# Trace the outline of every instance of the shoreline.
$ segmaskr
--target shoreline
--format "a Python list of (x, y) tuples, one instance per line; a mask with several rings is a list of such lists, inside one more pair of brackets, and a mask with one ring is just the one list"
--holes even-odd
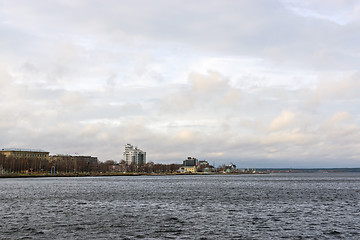
[(120, 176), (157, 176), (190, 175), (197, 175), (201, 176), (212, 175), (262, 175), (266, 174), (287, 173), (294, 173), (292, 174), (301, 173), (360, 173), (360, 168), (350, 168), (348, 169), (340, 168), (338, 169), (265, 169), (261, 169), (261, 171), (255, 172), (228, 172), (230, 173), (222, 172), (207, 172), (185, 173), (174, 172), (168, 173), (141, 173), (133, 172), (109, 172), (105, 173), (95, 172), (86, 172), (64, 173), (58, 173), (54, 174), (48, 173), (10, 173), (0, 174), (0, 178), (34, 178), (57, 177), (107, 177)]
[(48, 174), (36, 174), (38, 173), (30, 174), (4, 174), (0, 175), (0, 178), (35, 178), (56, 177), (100, 177), (127, 176), (161, 176), (190, 175), (194, 176), (195, 175), (250, 175), (267, 174), (271, 174), (269, 173), (262, 172), (254, 173), (201, 173), (203, 172), (195, 173), (132, 173), (128, 172), (130, 173), (70, 173)]

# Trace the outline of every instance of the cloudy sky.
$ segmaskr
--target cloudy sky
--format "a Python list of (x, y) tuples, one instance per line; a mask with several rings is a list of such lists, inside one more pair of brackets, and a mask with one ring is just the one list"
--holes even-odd
[(0, 147), (40, 148), (55, 153), (97, 155), (101, 161), (112, 159), (120, 161), (126, 142), (135, 145), (147, 152), (147, 160), (157, 163), (180, 163), (189, 155), (217, 164), (234, 162), (239, 167), (360, 167), (360, 2), (356, 0), (193, 0), (132, 0), (49, 0), (0, 0)]

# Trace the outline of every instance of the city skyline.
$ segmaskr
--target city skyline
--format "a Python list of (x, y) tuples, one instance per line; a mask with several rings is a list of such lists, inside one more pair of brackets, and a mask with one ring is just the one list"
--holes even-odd
[(155, 0), (150, 2), (139, 1), (90, 0), (16, 1), (0, 0), (0, 86), (0, 146), (48, 149), (56, 153), (77, 153), (96, 156), (102, 161), (122, 156), (124, 144), (129, 142), (146, 149), (148, 161), (168, 164), (192, 155), (218, 165), (231, 162), (240, 167), (359, 167), (360, 151), (360, 76), (358, 63), (360, 59), (360, 5), (358, 1), (285, 0), (223, 1), (218, 0), (182, 1)]

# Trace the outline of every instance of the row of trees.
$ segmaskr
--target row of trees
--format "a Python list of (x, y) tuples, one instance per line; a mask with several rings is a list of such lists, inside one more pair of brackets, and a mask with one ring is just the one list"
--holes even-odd
[(90, 161), (86, 158), (68, 156), (64, 157), (60, 160), (56, 160), (51, 162), (47, 159), (34, 157), (20, 158), (15, 158), (11, 156), (7, 157), (0, 153), (0, 173), (21, 173), (44, 172), (48, 172), (53, 171), (66, 173), (77, 172), (94, 172), (99, 171), (101, 163), (100, 165), (98, 161)]
[[(44, 159), (33, 157), (35, 158), (23, 158), (17, 159), (13, 157), (6, 157), (0, 153), (0, 173), (18, 173), (47, 172), (54, 171), (63, 173), (86, 172), (124, 172), (159, 173), (171, 173), (177, 171), (183, 164), (156, 164), (152, 162), (149, 162), (143, 165), (132, 164), (128, 165), (123, 161), (118, 164), (114, 160), (109, 160), (105, 162), (99, 162), (96, 158), (77, 156), (62, 156), (58, 158), (54, 158), (50, 161)], [(204, 171), (204, 167), (210, 168), (207, 166), (200, 166), (198, 171)], [(223, 167), (224, 171), (226, 168), (224, 165)]]
[(99, 171), (99, 166), (100, 166), (98, 161), (97, 158), (85, 156), (74, 156), (67, 155), (63, 156), (57, 156), (51, 157), (51, 160), (50, 165), (58, 172), (68, 173), (77, 172), (95, 172)]
[(50, 170), (50, 168), (49, 161), (41, 158), (25, 158), (17, 159), (13, 157), (7, 157), (2, 154), (0, 154), (0, 166), (1, 172), (37, 172)]
[(156, 164), (152, 162), (149, 162), (143, 165), (138, 165), (134, 163), (127, 165), (124, 160), (123, 162), (122, 160), (119, 164), (111, 160), (109, 160), (104, 163), (101, 163), (102, 169), (103, 171), (122, 172), (132, 172), (153, 173), (169, 173), (177, 171), (182, 165), (180, 164)]
[(63, 156), (60, 158), (56, 158), (51, 161), (35, 157), (31, 158), (23, 158), (17, 159), (13, 157), (7, 157), (1, 154), (0, 155), (0, 173), (18, 173), (47, 172), (54, 171), (63, 173), (84, 172), (131, 172), (154, 173), (169, 173), (177, 171), (182, 165), (180, 164), (154, 164), (153, 162), (149, 162), (143, 165), (132, 164), (128, 165), (123, 161), (118, 164), (115, 161), (111, 160), (104, 162), (95, 161), (86, 157)]

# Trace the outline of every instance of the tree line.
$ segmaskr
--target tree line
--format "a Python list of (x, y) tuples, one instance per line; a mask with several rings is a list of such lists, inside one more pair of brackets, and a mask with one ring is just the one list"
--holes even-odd
[(0, 173), (33, 173), (50, 172), (54, 171), (58, 173), (95, 172), (103, 173), (112, 172), (123, 172), (146, 173), (171, 173), (177, 171), (183, 164), (157, 164), (150, 162), (142, 165), (138, 165), (134, 163), (127, 165), (124, 160), (117, 164), (114, 160), (109, 160), (104, 162), (96, 161), (90, 161), (86, 158), (66, 156), (50, 161), (46, 159), (33, 157), (21, 158), (15, 158), (11, 156), (7, 157), (0, 153)]
[(15, 173), (28, 172), (38, 172), (50, 170), (49, 161), (45, 159), (35, 157), (29, 158), (23, 158), (17, 159), (11, 156), (9, 157), (4, 156), (6, 155), (0, 154), (0, 168), (1, 172)]
[(126, 164), (124, 160), (123, 159), (120, 163), (116, 163), (116, 162), (112, 160), (109, 160), (101, 164), (106, 168), (102, 170), (108, 169), (106, 170), (109, 172), (129, 172), (150, 173), (171, 173), (176, 171), (183, 165), (181, 164), (155, 164), (155, 163), (151, 161), (147, 163), (142, 165), (138, 165), (134, 163), (130, 164)]

